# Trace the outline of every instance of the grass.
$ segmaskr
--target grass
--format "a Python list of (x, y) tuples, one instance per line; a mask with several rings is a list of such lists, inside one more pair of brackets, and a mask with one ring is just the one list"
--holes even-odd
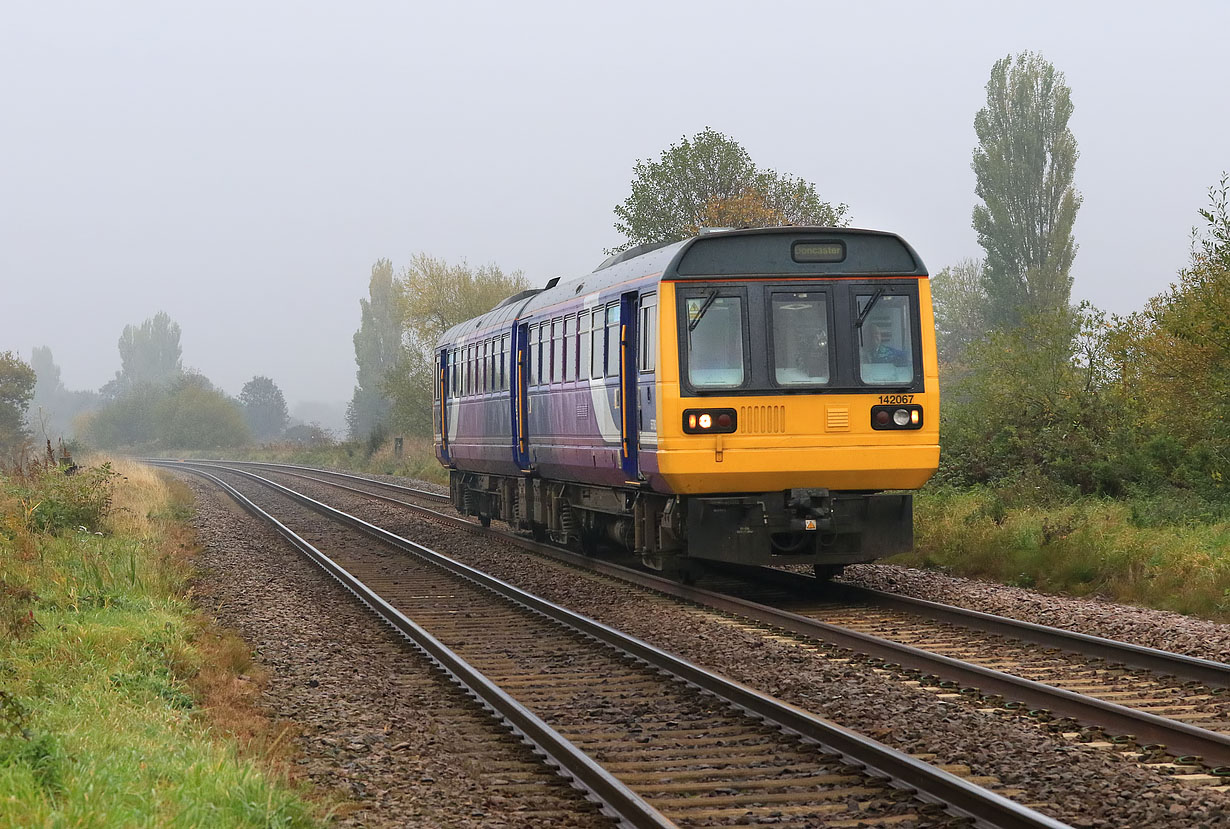
[(431, 438), (406, 437), (404, 441), (402, 457), (397, 457), (394, 452), (394, 444), (391, 439), (374, 448), (357, 442), (333, 442), (310, 445), (291, 443), (275, 443), (208, 452), (189, 452), (175, 457), (224, 457), (228, 459), (279, 462), (342, 469), (365, 473), (395, 475), (444, 484), (448, 483), (447, 473), (435, 457)]
[(916, 499), (916, 551), (893, 559), (893, 563), (933, 569), (1051, 592), (1083, 596), (1095, 595), (1118, 601), (1230, 622), (1230, 520), (1192, 504), (1183, 509), (1182, 494), (1138, 495), (1116, 500), (1088, 497), (1053, 502), (1017, 490), (927, 488)]
[(189, 603), (191, 537), (182, 521), (191, 512), (186, 491), (174, 489), (145, 467), (117, 462), (67, 477), (55, 470), (19, 470), (0, 475), (0, 826), (174, 826), (318, 826), (323, 820), (279, 769), (279, 732), (254, 707), (261, 677), (238, 678), (243, 669), (252, 670), (247, 649), (234, 635), (211, 627)]

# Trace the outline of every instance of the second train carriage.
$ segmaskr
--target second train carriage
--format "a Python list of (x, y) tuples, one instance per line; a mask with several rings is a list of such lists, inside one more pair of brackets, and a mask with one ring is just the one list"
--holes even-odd
[(821, 575), (912, 547), (912, 495), (938, 466), (938, 377), (930, 290), (924, 263), (898, 235), (869, 230), (788, 227), (710, 233), (676, 243), (626, 251), (587, 275), (510, 297), (492, 311), (447, 330), (437, 346), (434, 418), (437, 457), (449, 469), (453, 502), (460, 511), (589, 549), (608, 543), (637, 552), (650, 567), (685, 565), (690, 560), (756, 563), (812, 561)]

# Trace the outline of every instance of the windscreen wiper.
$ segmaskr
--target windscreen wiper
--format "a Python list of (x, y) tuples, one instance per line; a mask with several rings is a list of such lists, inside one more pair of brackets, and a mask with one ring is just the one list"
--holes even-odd
[(689, 324), (688, 329), (689, 333), (695, 329), (711, 305), (716, 299), (719, 291), (715, 288), (708, 296), (695, 317)]
[(861, 330), (863, 325), (871, 311), (879, 299), (884, 295), (884, 288), (877, 288), (871, 297), (868, 303), (860, 314), (856, 322), (856, 328)]

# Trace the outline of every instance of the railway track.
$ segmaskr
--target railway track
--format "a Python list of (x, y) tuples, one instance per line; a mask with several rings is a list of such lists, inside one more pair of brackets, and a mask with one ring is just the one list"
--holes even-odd
[(240, 470), (206, 469), (176, 464), (212, 479), (249, 510), (272, 521), (270, 507), (282, 514), (279, 531), (434, 658), (600, 802), (623, 823), (636, 826), (689, 825), (766, 820), (786, 825), (949, 825), (954, 814), (986, 826), (1059, 826), (1063, 825), (967, 781), (654, 648), (272, 482)]
[[(1229, 665), (980, 612), (848, 586), (821, 592), (814, 578), (763, 568), (729, 568), (735, 578), (721, 579), (707, 591), (501, 532), (502, 537), (519, 546), (744, 619), (750, 623), (840, 648), (870, 659), (939, 694), (1018, 708), (1022, 715), (1091, 744), (1122, 752), (1134, 752), (1139, 762), (1180, 776), (1186, 781), (1219, 786), (1230, 781), (1230, 671)], [(480, 533), (477, 523), (435, 509), (450, 499), (438, 493), (337, 472), (273, 464), (249, 464), (337, 486), (359, 494), (390, 500)]]

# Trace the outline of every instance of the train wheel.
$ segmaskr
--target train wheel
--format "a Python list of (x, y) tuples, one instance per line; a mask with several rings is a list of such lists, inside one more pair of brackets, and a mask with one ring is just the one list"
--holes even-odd
[(531, 535), (535, 541), (544, 542), (548, 540), (548, 529), (546, 525), (538, 522), (531, 522), (530, 527)]
[(481, 526), (485, 528), (489, 528), (492, 520), (490, 514), (481, 513), (477, 516)]

